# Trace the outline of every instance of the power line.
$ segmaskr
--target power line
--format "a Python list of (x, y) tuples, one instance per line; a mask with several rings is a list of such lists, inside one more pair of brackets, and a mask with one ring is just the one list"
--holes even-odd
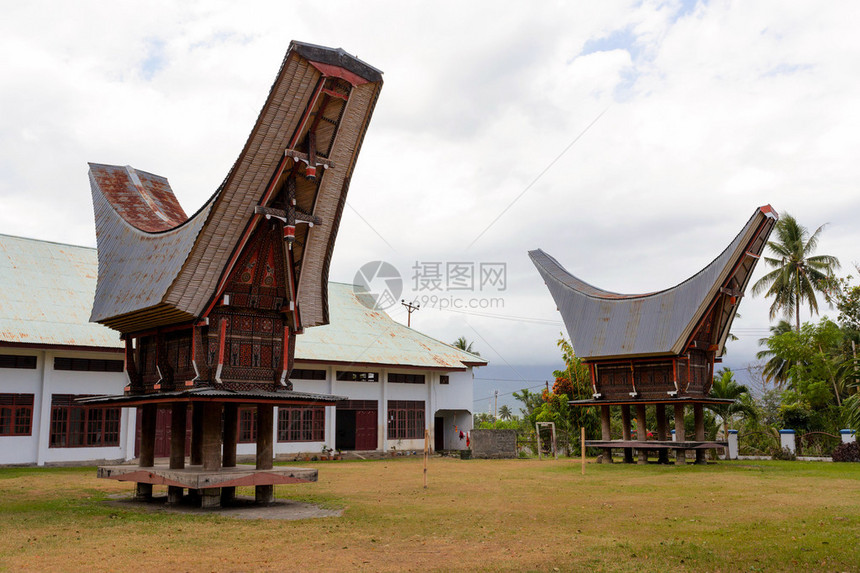
[(494, 381), (505, 382), (542, 382), (546, 379), (510, 379), (490, 378), (486, 378), (476, 377), (473, 379), (480, 380)]
[(549, 324), (563, 326), (563, 322), (555, 320), (530, 317), (525, 317), (510, 315), (505, 315), (490, 313), (484, 313), (459, 309), (430, 307), (440, 311), (444, 311), (482, 317), (500, 319), (521, 322), (530, 322), (540, 324)]
[[(545, 387), (546, 381), (540, 384), (526, 388), (505, 393), (498, 394), (498, 396), (502, 396), (511, 395), (515, 392), (518, 392), (524, 390), (531, 390), (540, 387)], [(491, 399), (495, 396), (495, 394), (486, 397), (473, 400), (473, 404), (474, 403), (486, 400)]]

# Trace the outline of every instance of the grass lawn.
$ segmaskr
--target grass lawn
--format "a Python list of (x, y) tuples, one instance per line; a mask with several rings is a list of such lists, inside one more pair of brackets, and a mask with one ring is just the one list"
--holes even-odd
[(860, 464), (744, 461), (685, 467), (589, 464), (583, 477), (578, 461), (430, 459), (429, 489), (423, 490), (421, 458), (400, 458), (380, 461), (303, 463), (320, 471), (319, 483), (276, 487), (276, 495), (345, 509), (343, 517), (296, 521), (244, 520), (208, 515), (187, 515), (127, 509), (104, 503), (108, 495), (132, 493), (132, 484), (96, 479), (94, 468), (0, 468), (0, 570), (151, 571), (361, 570), (714, 571), (860, 571)]

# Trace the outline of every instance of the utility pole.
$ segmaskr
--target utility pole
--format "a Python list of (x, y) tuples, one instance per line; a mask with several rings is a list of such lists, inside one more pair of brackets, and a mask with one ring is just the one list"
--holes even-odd
[(408, 313), (407, 326), (411, 328), (411, 314), (415, 311), (420, 310), (420, 304), (406, 303), (404, 299), (402, 299), (401, 302), (402, 305), (407, 308)]
[(494, 411), (494, 419), (498, 419), (498, 394), (499, 392), (497, 388), (494, 393), (495, 400)]

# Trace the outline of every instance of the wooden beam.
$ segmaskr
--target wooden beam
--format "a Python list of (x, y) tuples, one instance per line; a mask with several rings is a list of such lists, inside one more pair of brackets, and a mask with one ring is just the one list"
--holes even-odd
[[(286, 157), (303, 162), (308, 164), (310, 160), (308, 154), (292, 149), (286, 149), (284, 153)], [(326, 169), (335, 167), (334, 162), (328, 159), (321, 158), (317, 156), (314, 162), (316, 166), (321, 166)]]
[[(625, 404), (621, 405), (622, 425), (622, 438), (627, 441), (631, 440), (631, 436), (630, 427), (631, 423), (630, 412), (630, 405)], [(633, 463), (632, 449), (628, 447), (624, 449), (624, 463)]]
[[(644, 403), (636, 406), (636, 416), (638, 441), (647, 441), (646, 410)], [(638, 449), (638, 457), (637, 464), (647, 464), (648, 458), (646, 449)]]
[[(274, 427), (273, 423), (274, 407), (270, 405), (259, 404), (257, 407), (257, 419), (256, 466), (257, 470), (273, 469), (273, 435)], [(272, 503), (274, 500), (274, 485), (260, 485), (255, 487), (255, 499), (257, 503)]]
[[(696, 441), (704, 441), (705, 437), (704, 418), (703, 407), (700, 403), (693, 406), (694, 414), (695, 436)], [(696, 450), (696, 464), (706, 464), (706, 452), (703, 450)]]
[[(668, 423), (665, 404), (657, 404), (655, 407), (656, 411), (657, 427), (657, 439), (660, 441), (666, 441), (668, 438)], [(668, 464), (668, 451), (660, 450), (658, 458), (658, 463), (663, 464)]]
[[(685, 442), (684, 412), (684, 404), (675, 404), (674, 409), (676, 440), (678, 442)], [(675, 465), (686, 465), (686, 451), (683, 449), (677, 449), (676, 453)]]
[[(601, 406), (601, 436), (604, 441), (611, 440), (610, 410), (610, 406)], [(603, 459), (604, 463), (612, 463), (612, 452), (611, 448), (605, 448), (603, 451)]]

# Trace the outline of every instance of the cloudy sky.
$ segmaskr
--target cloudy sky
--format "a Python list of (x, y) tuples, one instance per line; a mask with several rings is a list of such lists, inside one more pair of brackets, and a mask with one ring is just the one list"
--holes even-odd
[[(216, 190), (243, 146), (291, 39), (342, 48), (385, 72), (385, 84), (355, 171), (333, 261), (331, 279), (351, 283), (362, 264), (380, 259), (392, 263), (404, 278), (403, 298), (425, 303), (411, 319), (418, 329), (447, 342), (464, 335), (494, 366), (514, 366), (494, 376), (530, 380), (560, 363), (555, 343), (563, 326), (550, 296), (525, 252), (542, 247), (581, 279), (609, 290), (638, 293), (670, 287), (700, 270), (728, 244), (758, 206), (769, 203), (811, 228), (828, 223), (819, 251), (840, 257), (846, 273), (859, 258), (860, 110), (860, 18), (850, 2), (432, 2), (417, 6), (401, 2), (163, 2), (130, 2), (19, 2), (4, 6), (0, 34), (0, 233), (93, 246), (95, 240), (86, 162), (128, 165), (168, 177), (186, 212), (193, 212)], [(769, 325), (765, 300), (746, 298), (725, 363), (738, 369), (748, 365)], [(475, 268), (475, 291), (450, 291), (448, 268)], [(480, 267), (504, 263), (506, 288), (480, 283)], [(442, 271), (442, 292), (416, 287), (416, 272), (427, 278), (435, 267)], [(458, 312), (430, 307), (435, 304), (492, 305)], [(405, 323), (405, 310), (398, 305), (389, 312)]]

